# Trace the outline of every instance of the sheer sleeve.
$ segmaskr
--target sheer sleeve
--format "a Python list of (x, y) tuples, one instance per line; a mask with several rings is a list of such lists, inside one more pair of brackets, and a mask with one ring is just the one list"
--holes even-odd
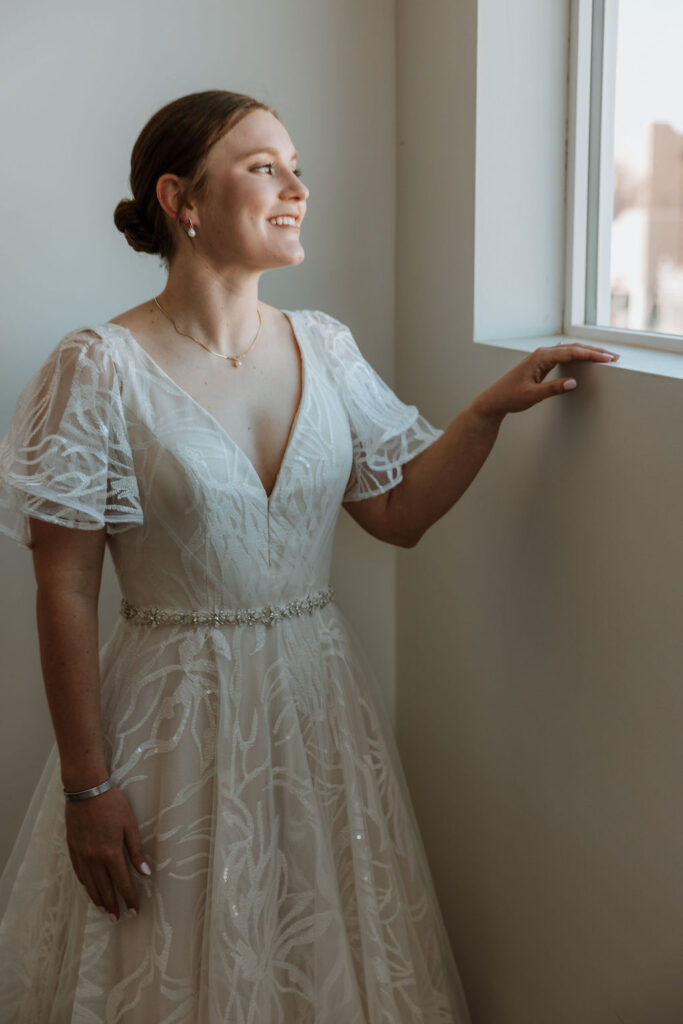
[(106, 341), (82, 329), (66, 335), (20, 392), (8, 433), (0, 441), (0, 530), (27, 548), (31, 547), (29, 516), (68, 527), (93, 530), (105, 527), (110, 534), (143, 522), (143, 516), (117, 371)]
[(400, 483), (403, 478), (402, 466), (434, 442), (444, 431), (434, 427), (421, 415), (416, 407), (402, 402), (362, 355), (349, 328), (328, 314), (316, 313), (325, 335), (324, 341), (327, 360), (347, 411), (353, 446), (353, 464), (343, 501), (356, 501), (383, 493)]

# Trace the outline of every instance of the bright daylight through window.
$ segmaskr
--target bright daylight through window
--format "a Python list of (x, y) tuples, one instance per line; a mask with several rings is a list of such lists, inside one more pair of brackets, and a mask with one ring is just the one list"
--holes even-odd
[[(683, 335), (683, 62), (680, 55), (683, 42), (683, 2), (676, 0), (619, 0), (616, 10), (616, 33), (614, 39), (605, 38), (606, 49), (612, 48), (612, 77), (614, 120), (613, 153), (613, 199), (608, 274), (599, 274), (595, 324), (602, 326), (659, 333)], [(610, 83), (605, 82), (605, 91), (609, 95)]]

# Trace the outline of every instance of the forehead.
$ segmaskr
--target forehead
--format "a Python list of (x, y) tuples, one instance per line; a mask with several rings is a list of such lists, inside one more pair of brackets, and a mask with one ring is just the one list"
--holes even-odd
[(287, 158), (294, 153), (294, 147), (287, 131), (280, 121), (267, 111), (255, 110), (246, 115), (216, 143), (214, 149), (219, 150), (222, 155), (237, 159), (255, 151), (272, 147), (281, 150)]

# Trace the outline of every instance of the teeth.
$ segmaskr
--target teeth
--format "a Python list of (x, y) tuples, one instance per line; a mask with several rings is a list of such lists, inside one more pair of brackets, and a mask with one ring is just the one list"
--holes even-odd
[(296, 221), (294, 217), (288, 216), (281, 216), (274, 218), (269, 218), (269, 223), (276, 224), (280, 226), (285, 225), (289, 225), (296, 226)]

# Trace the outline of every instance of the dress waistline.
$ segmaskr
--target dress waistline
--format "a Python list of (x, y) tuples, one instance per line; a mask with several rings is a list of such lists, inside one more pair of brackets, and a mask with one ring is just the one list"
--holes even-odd
[(123, 617), (139, 625), (175, 624), (200, 625), (253, 625), (259, 623), (270, 625), (278, 621), (307, 613), (311, 614), (314, 610), (323, 607), (334, 599), (334, 587), (330, 584), (327, 588), (281, 605), (267, 605), (257, 608), (222, 609), (214, 611), (181, 611), (134, 607), (125, 598), (121, 601), (120, 612)]

